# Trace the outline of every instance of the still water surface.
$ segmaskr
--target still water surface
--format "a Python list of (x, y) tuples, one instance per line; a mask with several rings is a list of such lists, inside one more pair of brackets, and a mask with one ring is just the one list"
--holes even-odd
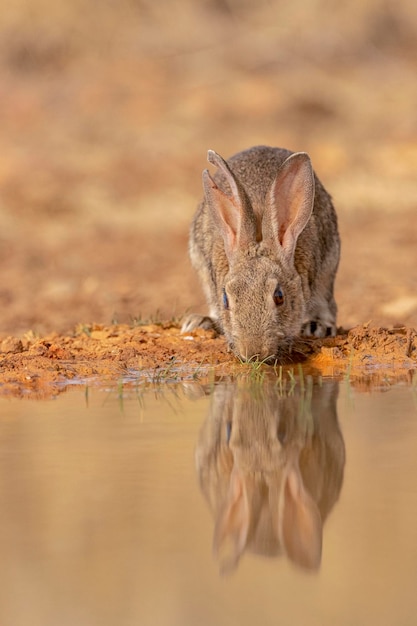
[(0, 624), (7, 626), (99, 626), (276, 625), (417, 625), (417, 405), (415, 388), (400, 385), (384, 392), (360, 393), (342, 384), (327, 382), (283, 397), (275, 387), (216, 386), (214, 392), (194, 386), (167, 386), (164, 392), (140, 394), (125, 389), (122, 402), (117, 391), (70, 391), (51, 401), (0, 400)]

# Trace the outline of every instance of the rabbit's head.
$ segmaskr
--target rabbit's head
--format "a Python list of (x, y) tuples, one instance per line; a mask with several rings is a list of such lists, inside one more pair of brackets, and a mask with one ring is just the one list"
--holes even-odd
[[(223, 284), (218, 284), (218, 316), (231, 349), (243, 359), (278, 360), (281, 353), (286, 353), (293, 338), (300, 334), (306, 311), (306, 305), (300, 276), (294, 265), (294, 257), (298, 239), (309, 220), (313, 209), (315, 184), (314, 175), (309, 157), (304, 153), (295, 153), (288, 157), (277, 171), (266, 193), (262, 190), (245, 188), (239, 179), (239, 173), (233, 173), (227, 162), (215, 152), (209, 150), (209, 161), (220, 169), (213, 179), (207, 170), (202, 174), (205, 197), (213, 222), (220, 233), (225, 255), (224, 263), (228, 266), (223, 274)], [(307, 266), (310, 260), (306, 257), (305, 262)]]

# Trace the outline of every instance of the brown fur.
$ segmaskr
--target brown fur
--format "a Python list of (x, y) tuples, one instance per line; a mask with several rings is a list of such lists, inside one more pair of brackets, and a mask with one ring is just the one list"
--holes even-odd
[[(210, 316), (191, 315), (183, 322), (183, 333), (199, 327), (214, 327), (225, 335), (231, 349), (243, 359), (281, 360), (288, 353), (293, 339), (301, 334), (320, 336), (335, 334), (337, 309), (333, 294), (334, 281), (339, 261), (340, 245), (336, 215), (330, 197), (313, 172), (308, 155), (259, 145), (237, 154), (226, 162), (216, 153), (209, 151), (209, 161), (219, 167), (212, 178), (207, 170), (203, 173), (204, 198), (198, 208), (191, 227), (189, 249), (192, 263), (199, 275), (210, 309)], [(278, 284), (284, 295), (284, 303), (277, 307), (272, 295)], [(223, 289), (227, 295), (228, 309), (223, 304)]]

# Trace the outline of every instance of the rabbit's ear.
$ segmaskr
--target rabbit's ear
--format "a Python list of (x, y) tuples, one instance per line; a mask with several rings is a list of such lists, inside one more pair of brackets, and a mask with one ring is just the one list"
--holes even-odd
[(207, 170), (203, 171), (203, 185), (206, 199), (214, 221), (219, 226), (225, 245), (225, 250), (229, 260), (238, 248), (246, 247), (248, 243), (256, 238), (256, 226), (254, 216), (248, 204), (245, 192), (222, 157), (210, 149), (208, 155), (208, 161), (219, 168), (225, 176), (230, 189), (230, 195), (222, 191), (217, 185)]
[(313, 570), (320, 566), (322, 545), (322, 522), (319, 510), (313, 499), (304, 486), (297, 459), (293, 458), (286, 469), (281, 492), (279, 508), (279, 535), (281, 544), (285, 552), (292, 562), (302, 567)]
[(235, 568), (246, 547), (249, 529), (250, 519), (248, 496), (245, 484), (244, 477), (240, 471), (235, 467), (232, 471), (230, 478), (229, 488), (226, 497), (226, 501), (220, 511), (217, 519), (214, 533), (213, 548), (214, 552), (220, 556), (223, 572), (229, 571)]
[(313, 172), (309, 156), (305, 153), (293, 153), (281, 166), (271, 187), (267, 201), (267, 207), (262, 226), (263, 238), (271, 243), (279, 243), (291, 259), (293, 256), (297, 240), (310, 218), (313, 209), (315, 185)]

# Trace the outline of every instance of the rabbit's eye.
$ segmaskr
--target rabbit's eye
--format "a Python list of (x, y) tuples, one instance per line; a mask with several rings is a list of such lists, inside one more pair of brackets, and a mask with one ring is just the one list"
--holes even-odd
[(276, 306), (279, 306), (283, 304), (284, 302), (284, 295), (282, 290), (280, 286), (278, 285), (275, 290), (273, 295), (273, 299)]
[(223, 305), (225, 309), (229, 309), (229, 304), (227, 295), (225, 290), (223, 287), (222, 295), (223, 301)]

